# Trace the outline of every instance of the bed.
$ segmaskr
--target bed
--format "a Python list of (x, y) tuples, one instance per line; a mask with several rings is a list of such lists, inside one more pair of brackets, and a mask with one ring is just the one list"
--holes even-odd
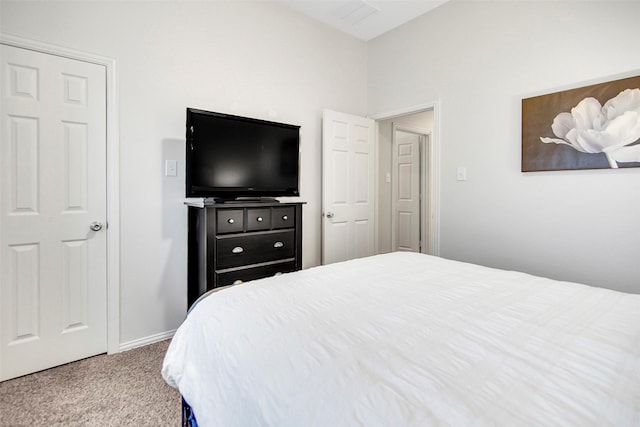
[(166, 354), (162, 374), (167, 382), (179, 390), (200, 427), (226, 426), (640, 426), (640, 296), (464, 263), (422, 254), (397, 252), (312, 268), (224, 289), (199, 300), (177, 331)]

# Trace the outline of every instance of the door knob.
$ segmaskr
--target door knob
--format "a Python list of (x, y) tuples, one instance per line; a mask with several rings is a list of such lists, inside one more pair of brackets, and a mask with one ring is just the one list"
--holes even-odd
[(90, 224), (90, 229), (93, 231), (99, 231), (102, 229), (103, 225), (101, 222), (95, 221)]
[(327, 212), (326, 215), (326, 217), (330, 219), (334, 217), (334, 213), (331, 212)]

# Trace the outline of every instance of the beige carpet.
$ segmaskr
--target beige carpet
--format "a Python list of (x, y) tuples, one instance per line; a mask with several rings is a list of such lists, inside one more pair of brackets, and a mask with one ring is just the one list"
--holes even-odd
[(179, 426), (181, 421), (181, 402), (179, 393), (165, 383), (160, 374), (162, 362), (169, 340), (112, 355), (101, 355), (26, 376), (0, 383), (0, 426), (160, 426)]

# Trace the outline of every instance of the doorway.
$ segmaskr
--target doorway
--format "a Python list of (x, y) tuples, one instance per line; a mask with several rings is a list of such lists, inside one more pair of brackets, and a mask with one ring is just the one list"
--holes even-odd
[[(376, 247), (377, 253), (384, 253), (396, 250), (408, 250), (435, 255), (439, 255), (439, 142), (438, 137), (439, 107), (437, 101), (405, 109), (372, 116), (378, 126), (377, 199), (377, 212)], [(413, 139), (417, 145), (419, 154), (415, 149), (413, 155), (418, 154), (417, 162), (414, 166), (404, 165), (403, 170), (404, 176), (399, 176), (399, 170), (394, 170), (394, 134), (396, 130), (401, 138)], [(394, 203), (394, 191), (397, 195), (402, 188), (405, 198), (416, 198), (405, 194), (410, 185), (413, 192), (418, 191), (418, 200), (412, 200), (412, 212), (419, 212), (418, 216), (408, 214), (406, 210), (400, 215)], [(411, 246), (406, 242), (412, 240)], [(405, 153), (409, 149), (405, 146)]]
[(391, 250), (430, 253), (429, 242), (429, 221), (425, 221), (429, 210), (429, 169), (430, 131), (395, 123), (392, 127), (391, 202)]

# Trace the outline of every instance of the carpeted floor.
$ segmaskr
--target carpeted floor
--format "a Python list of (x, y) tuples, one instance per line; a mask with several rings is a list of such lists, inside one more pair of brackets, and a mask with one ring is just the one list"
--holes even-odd
[(169, 342), (168, 340), (113, 355), (101, 355), (0, 383), (0, 426), (85, 426), (89, 427), (118, 426), (179, 426), (181, 422), (181, 401), (179, 393), (165, 383), (161, 376), (162, 361)]

